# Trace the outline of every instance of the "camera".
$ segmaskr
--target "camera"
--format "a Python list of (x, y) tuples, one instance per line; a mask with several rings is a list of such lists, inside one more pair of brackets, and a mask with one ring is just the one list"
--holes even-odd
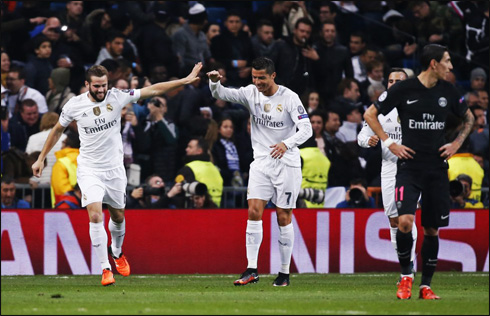
[(464, 189), (464, 184), (457, 180), (453, 180), (449, 182), (449, 192), (451, 197), (455, 198), (459, 196), (463, 195)]
[(59, 33), (66, 32), (68, 30), (68, 26), (67, 25), (63, 25), (52, 29), (54, 31), (52, 32)]
[(165, 192), (165, 188), (163, 187), (159, 188), (155, 188), (150, 186), (146, 184), (144, 184), (141, 186), (143, 189), (143, 194), (144, 196), (153, 195), (163, 195)]
[(192, 195), (201, 195), (201, 196), (206, 194), (208, 190), (206, 184), (198, 182), (199, 181), (195, 181), (190, 183), (185, 182), (181, 182), (183, 183), (182, 188), (185, 193)]
[(361, 206), (366, 204), (366, 200), (363, 193), (360, 189), (356, 188), (353, 188), (349, 190), (349, 197), (351, 202), (356, 206)]
[(305, 188), (300, 190), (298, 197), (309, 201), (315, 203), (322, 203), (324, 202), (325, 194), (323, 190), (316, 189), (310, 188)]

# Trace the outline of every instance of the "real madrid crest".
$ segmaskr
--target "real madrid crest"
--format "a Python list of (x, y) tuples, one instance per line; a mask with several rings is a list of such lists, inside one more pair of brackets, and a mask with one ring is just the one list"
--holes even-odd
[(282, 104), (278, 104), (276, 109), (277, 109), (278, 112), (282, 112), (283, 111), (283, 107)]
[(264, 104), (264, 111), (266, 112), (270, 112), (271, 108), (271, 104)]
[(113, 107), (109, 104), (107, 104), (106, 107), (108, 112), (109, 112), (113, 111)]
[(93, 108), (93, 111), (96, 116), (99, 116), (101, 113), (101, 111), (99, 107), (97, 106)]

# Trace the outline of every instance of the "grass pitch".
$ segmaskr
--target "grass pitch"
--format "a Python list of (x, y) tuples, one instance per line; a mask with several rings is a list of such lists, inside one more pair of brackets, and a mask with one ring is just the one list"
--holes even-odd
[(115, 314), (306, 314), (450, 314), (458, 315), (479, 314), (489, 314), (489, 273), (481, 273), (437, 272), (433, 280), (433, 289), (442, 299), (438, 301), (423, 301), (418, 299), (418, 283), (421, 278), (417, 275), (412, 300), (402, 301), (396, 299), (396, 281), (399, 275), (394, 273), (322, 274), (291, 274), (291, 286), (282, 288), (271, 286), (275, 275), (261, 275), (258, 283), (236, 288), (233, 284), (238, 275), (133, 275), (125, 278), (115, 273), (116, 285), (107, 287), (100, 286), (100, 276), (1, 276), (1, 314), (63, 314), (67, 315), (88, 314), (102, 315)]

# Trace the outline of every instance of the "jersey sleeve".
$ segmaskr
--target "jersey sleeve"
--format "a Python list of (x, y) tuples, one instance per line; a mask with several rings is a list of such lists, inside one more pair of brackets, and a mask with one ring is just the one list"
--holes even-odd
[(297, 94), (294, 94), (291, 99), (291, 103), (289, 104), (288, 111), (291, 117), (291, 118), (296, 125), (306, 122), (310, 124), (311, 125), (308, 114), (303, 105), (300, 99)]
[(386, 115), (399, 105), (403, 97), (403, 90), (399, 87), (403, 87), (401, 83), (394, 85), (389, 89), (381, 94), (378, 98), (374, 103), (374, 104), (377, 109), (379, 114)]
[(63, 127), (67, 127), (74, 119), (74, 115), (72, 109), (72, 104), (69, 100), (62, 109), (62, 111), (59, 118), (59, 122)]
[(455, 87), (451, 85), (451, 89), (448, 89), (450, 95), (449, 95), (451, 102), (452, 100), (451, 105), (452, 105), (451, 109), (454, 114), (460, 118), (464, 116), (467, 111), (468, 107), (465, 99), (464, 96), (459, 97), (461, 96), (460, 95)]
[(298, 130), (294, 135), (283, 141), (287, 148), (290, 149), (298, 146), (302, 144), (311, 137), (313, 133), (311, 123), (309, 119), (308, 115), (301, 101), (295, 93), (292, 97), (287, 110), (289, 113), (291, 118)]
[(246, 88), (242, 87), (238, 89), (229, 88), (223, 87), (219, 81), (213, 82), (209, 79), (209, 87), (214, 98), (222, 100), (233, 103), (238, 103), (243, 105), (250, 110), (250, 106), (248, 100), (253, 95), (249, 95), (251, 91)]
[(375, 134), (368, 124), (366, 123), (368, 122), (364, 122), (363, 125), (363, 126), (357, 137), (358, 143), (359, 146), (365, 148), (369, 148), (369, 139), (372, 138), (370, 137), (375, 135)]
[(129, 103), (134, 103), (138, 101), (141, 95), (141, 89), (127, 89), (121, 90), (114, 88), (113, 87), (112, 91), (117, 97), (117, 99), (121, 107)]

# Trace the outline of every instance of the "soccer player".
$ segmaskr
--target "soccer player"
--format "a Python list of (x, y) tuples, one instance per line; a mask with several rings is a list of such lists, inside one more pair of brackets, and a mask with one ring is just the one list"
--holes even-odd
[[(455, 154), (471, 131), (475, 119), (472, 114), (454, 86), (443, 79), (452, 68), (451, 59), (446, 47), (436, 44), (429, 44), (424, 47), (420, 59), (420, 64), (423, 70), (418, 76), (398, 83), (385, 92), (369, 107), (364, 116), (369, 125), (384, 144), (398, 158), (395, 191), (395, 200), (399, 216), (397, 236), (397, 251), (402, 274), (402, 278), (398, 286), (397, 295), (398, 299), (411, 299), (413, 276), (410, 266), (411, 250), (413, 242), (412, 229), (418, 198), (422, 193), (421, 212), (424, 237), (421, 251), (423, 264), (419, 295), (420, 299), (441, 299), (430, 289), (431, 281), (437, 265), (439, 244), (438, 229), (449, 225), (450, 207), (448, 169), (447, 159)], [(401, 121), (402, 133), (402, 144), (398, 144), (384, 132), (378, 118), (379, 113), (386, 115), (396, 106)], [(445, 120), (451, 112), (457, 116), (463, 118), (463, 124), (457, 136), (452, 142), (445, 144)]]
[(253, 84), (237, 89), (224, 88), (220, 83), (221, 76), (218, 71), (214, 70), (207, 73), (210, 80), (209, 84), (213, 97), (226, 101), (241, 104), (249, 109), (251, 117), (251, 134), (254, 159), (250, 166), (250, 172), (247, 197), (249, 206), (246, 233), (246, 250), (248, 262), (248, 266), (239, 279), (234, 282), (235, 285), (244, 285), (259, 281), (257, 269), (258, 255), (263, 236), (262, 217), (265, 206), (270, 199), (276, 206), (277, 217), (280, 233), (278, 242), (281, 260), (281, 268), (277, 278), (273, 282), (273, 286), (286, 286), (290, 285), (289, 276), (289, 271), (294, 239), (294, 233), (292, 223), (292, 210), (295, 206), (300, 189), (302, 180), (300, 153), (297, 147), (312, 136), (312, 128), (307, 113), (297, 94), (285, 87), (275, 83), (276, 76), (274, 63), (269, 58), (259, 57), (252, 62), (252, 78)]
[[(198, 62), (187, 77), (181, 79), (158, 83), (141, 89), (121, 90), (114, 88), (108, 91), (108, 72), (103, 66), (95, 65), (88, 69), (85, 82), (88, 92), (72, 98), (64, 106), (58, 122), (49, 135), (38, 159), (32, 166), (34, 176), (40, 177), (44, 166), (44, 161), (47, 154), (58, 140), (65, 129), (72, 121), (76, 121), (81, 142), (80, 153), (78, 160), (77, 181), (82, 193), (82, 207), (87, 207), (90, 224), (90, 236), (93, 248), (101, 264), (102, 270), (102, 285), (107, 286), (115, 283), (108, 257), (109, 252), (115, 262), (117, 270), (121, 275), (126, 276), (130, 275), (130, 268), (127, 260), (122, 251), (122, 246), (125, 234), (125, 221), (124, 212), (127, 180), (123, 160), (123, 146), (120, 130), (121, 110), (128, 103), (160, 95), (180, 86), (192, 83), (199, 80), (198, 74), (203, 65)], [(107, 203), (110, 215), (109, 226), (112, 239), (111, 247), (107, 247), (108, 239), (103, 220), (102, 203)]]
[[(397, 157), (387, 148), (381, 143), (382, 151), (381, 188), (383, 200), (384, 211), (389, 219), (391, 242), (395, 250), (397, 250), (396, 237), (398, 226), (398, 212), (395, 203), (395, 186), (397, 166)], [(379, 114), (378, 119), (385, 133), (389, 135), (397, 144), (401, 144), (402, 137), (401, 128), (399, 121), (398, 110), (395, 108), (386, 115)], [(358, 135), (358, 145), (365, 148), (375, 147), (379, 141), (379, 137), (375, 134), (366, 122)], [(409, 77), (402, 68), (392, 68), (389, 74), (388, 81), (388, 89), (399, 81), (405, 80)], [(414, 223), (412, 230), (413, 244), (411, 251), (411, 263), (412, 271), (414, 271), (415, 252), (417, 237), (417, 230)]]

